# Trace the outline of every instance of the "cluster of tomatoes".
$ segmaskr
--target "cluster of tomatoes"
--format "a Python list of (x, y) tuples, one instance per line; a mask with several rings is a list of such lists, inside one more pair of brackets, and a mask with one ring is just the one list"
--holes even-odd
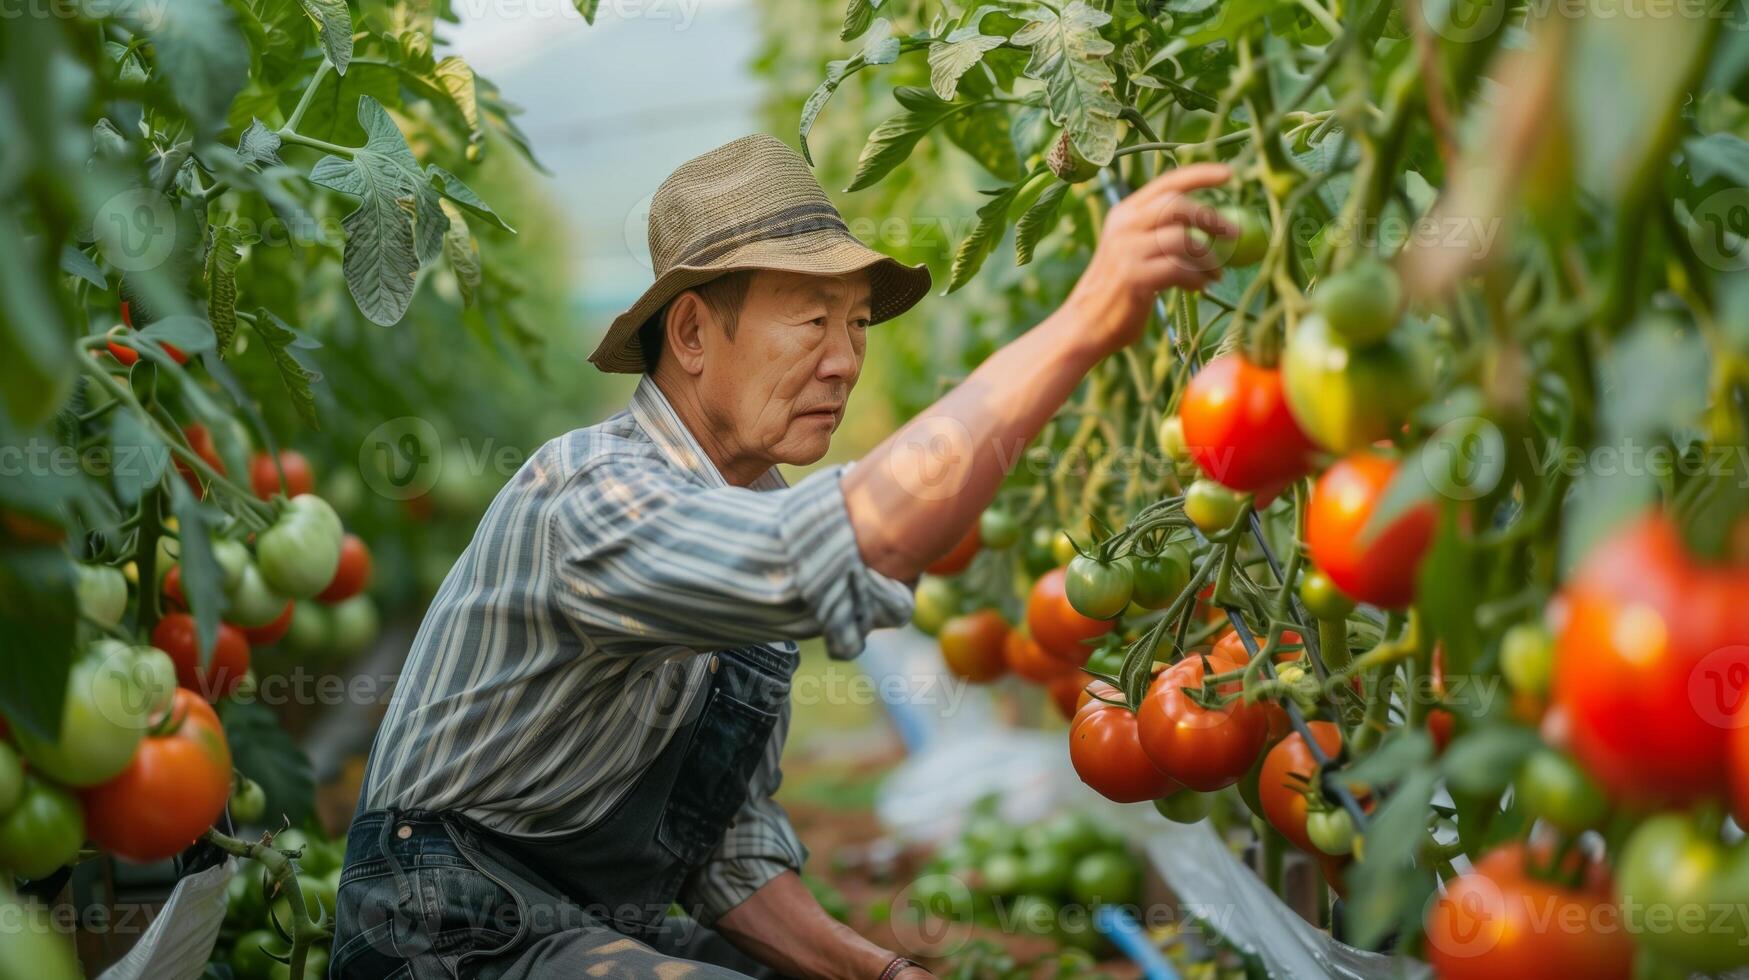
[(310, 602), (339, 609), (370, 599), (362, 594), (370, 573), (370, 554), (358, 537), (346, 534), (332, 507), (309, 491), (309, 465), (293, 452), (281, 456), (291, 498), (280, 496), (279, 469), (270, 458), (257, 457), (258, 492), (275, 503), (277, 517), (247, 542), (223, 536), (210, 542), (225, 610), (210, 650), (203, 659), (197, 619), (188, 611), (178, 525), (166, 519), (154, 562), (164, 608), (144, 645), (115, 639), (144, 624), (137, 565), (76, 564), (81, 644), (65, 685), (59, 732), (49, 739), (18, 723), (0, 727), (0, 868), (26, 879), (41, 878), (72, 862), (86, 844), (132, 862), (152, 862), (175, 856), (201, 836), (231, 804), (239, 820), (258, 819), (266, 802), (261, 787), (233, 772), (231, 751), (215, 703), (252, 686), (251, 648), (279, 643)]

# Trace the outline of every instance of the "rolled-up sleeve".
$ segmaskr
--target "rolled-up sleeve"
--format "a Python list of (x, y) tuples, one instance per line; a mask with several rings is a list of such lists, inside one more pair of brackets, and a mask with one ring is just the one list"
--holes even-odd
[(759, 491), (730, 486), (703, 487), (668, 472), (609, 460), (579, 475), (558, 498), (553, 526), (560, 606), (612, 653), (614, 636), (628, 640), (627, 649), (649, 649), (650, 644), (673, 644), (701, 650), (781, 639), (824, 638), (829, 655), (842, 660), (857, 656), (872, 629), (903, 624), (913, 611), (910, 586), (870, 569), (861, 557), (839, 482), (845, 466), (826, 468), (787, 488)]
[(689, 878), (680, 897), (683, 906), (707, 927), (784, 871), (800, 872), (808, 854), (781, 806), (772, 799), (781, 784), (780, 758), (788, 726), (789, 708), (786, 702), (780, 720), (750, 781), (748, 799), (743, 803), (720, 844), (701, 867)]

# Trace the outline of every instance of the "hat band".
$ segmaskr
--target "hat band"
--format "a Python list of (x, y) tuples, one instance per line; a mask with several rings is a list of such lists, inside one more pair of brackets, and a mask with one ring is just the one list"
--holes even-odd
[(811, 202), (777, 212), (756, 221), (740, 223), (717, 231), (693, 243), (688, 250), (674, 265), (690, 266), (705, 265), (750, 242), (785, 238), (821, 230), (836, 230), (849, 233), (848, 227), (833, 206), (826, 202)]

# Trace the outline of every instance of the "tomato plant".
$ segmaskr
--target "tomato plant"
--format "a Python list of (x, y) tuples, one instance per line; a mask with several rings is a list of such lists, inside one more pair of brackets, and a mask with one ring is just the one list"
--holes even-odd
[(27, 880), (45, 877), (73, 860), (86, 839), (85, 819), (78, 799), (66, 790), (32, 773), (26, 773), (18, 802), (10, 810), (0, 815), (0, 866)]
[(998, 611), (986, 609), (950, 618), (944, 623), (937, 634), (943, 658), (951, 672), (957, 676), (973, 683), (986, 683), (1000, 676), (1008, 670), (1004, 652), (1010, 628)]
[(316, 598), (322, 602), (332, 604), (347, 600), (360, 593), (369, 581), (372, 565), (371, 557), (368, 547), (358, 535), (349, 533), (344, 538), (341, 546), (340, 559), (333, 578)]
[(312, 468), (306, 456), (295, 450), (282, 450), (275, 456), (259, 452), (251, 458), (250, 469), (251, 488), (261, 499), (268, 500), (282, 493), (282, 473), (283, 475), (283, 494), (289, 498), (315, 493), (315, 482)]
[(159, 694), (143, 687), (133, 665), (140, 652), (117, 641), (98, 641), (74, 664), (65, 688), (60, 730), (56, 739), (43, 739), (23, 728), (13, 734), (32, 768), (67, 786), (88, 786), (109, 779), (127, 765), (145, 733), (148, 712)]
[(232, 692), (242, 681), (250, 666), (251, 652), (248, 640), (242, 631), (227, 623), (221, 623), (210, 656), (203, 667), (196, 619), (187, 613), (172, 613), (162, 618), (153, 633), (153, 645), (168, 654), (175, 667), (178, 685), (183, 688), (197, 691), (210, 700), (217, 700)]
[(339, 567), (343, 538), (342, 524), (329, 505), (319, 497), (306, 494), (291, 499), (277, 521), (259, 536), (256, 546), (257, 558), (264, 582), (277, 593), (293, 598), (313, 598), (329, 585)]
[(1079, 556), (1069, 563), (1065, 573), (1064, 594), (1075, 611), (1090, 619), (1104, 620), (1116, 617), (1131, 601), (1134, 584), (1134, 573), (1130, 563), (1119, 561), (1106, 562), (1090, 556)]
[(217, 715), (201, 696), (185, 688), (179, 689), (160, 728), (147, 737), (126, 769), (109, 781), (82, 791), (90, 838), (107, 851), (136, 862), (150, 862), (174, 856), (195, 841), (222, 813), (232, 787), (231, 754)]
[[(1193, 696), (1203, 694), (1206, 675), (1238, 670), (1244, 662), (1213, 654), (1206, 659), (1192, 655), (1156, 676), (1138, 712), (1141, 746), (1155, 765), (1179, 783), (1195, 791), (1208, 792), (1236, 783), (1251, 767), (1262, 750), (1269, 731), (1269, 720), (1263, 705), (1234, 700), (1213, 709), (1197, 703)], [(1212, 688), (1215, 697), (1237, 695), (1240, 685), (1233, 681)]]
[(1137, 715), (1126, 707), (1095, 701), (1079, 709), (1072, 724), (1069, 739), (1071, 764), (1084, 782), (1107, 799), (1121, 803), (1142, 802), (1159, 798), (1172, 792), (1178, 785), (1157, 768), (1143, 749), (1138, 737)]
[(1253, 364), (1238, 354), (1228, 354), (1211, 361), (1186, 385), (1179, 411), (1186, 445), (1201, 472), (1218, 483), (1241, 492), (1272, 492), (1308, 471), (1313, 446), (1290, 413), (1280, 371)]
[(1417, 504), (1381, 528), (1371, 528), (1370, 521), (1398, 468), (1396, 461), (1368, 452), (1349, 455), (1325, 472), (1316, 483), (1307, 515), (1306, 544), (1312, 560), (1347, 596), (1387, 608), (1407, 606), (1414, 598), (1418, 565), (1431, 540), (1436, 514), (1430, 504)]
[[(1302, 851), (1316, 854), (1319, 850), (1307, 832), (1308, 801), (1306, 793), (1318, 790), (1313, 781), (1319, 774), (1317, 763), (1302, 736), (1296, 731), (1271, 748), (1264, 758), (1258, 784), (1263, 816), (1275, 829)], [(1334, 723), (1313, 720), (1309, 725), (1310, 731), (1327, 758), (1335, 759), (1342, 749), (1341, 731)]]
[(1031, 636), (1041, 648), (1061, 661), (1077, 666), (1085, 662), (1092, 652), (1086, 642), (1110, 632), (1114, 627), (1113, 621), (1090, 618), (1078, 611), (1070, 601), (1067, 590), (1067, 570), (1059, 568), (1042, 575), (1034, 584), (1027, 600), (1026, 619)]

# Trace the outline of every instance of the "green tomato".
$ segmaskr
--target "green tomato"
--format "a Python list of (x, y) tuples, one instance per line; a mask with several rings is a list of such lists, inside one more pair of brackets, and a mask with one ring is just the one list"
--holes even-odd
[(1192, 462), (1192, 457), (1184, 436), (1182, 422), (1179, 416), (1173, 415), (1163, 417), (1158, 428), (1158, 437), (1163, 451), (1173, 463), (1182, 465)]
[(1186, 489), (1183, 506), (1186, 515), (1204, 534), (1213, 534), (1227, 530), (1237, 521), (1244, 507), (1244, 501), (1240, 494), (1212, 480), (1199, 478)]
[(927, 874), (918, 878), (910, 885), (910, 905), (926, 915), (954, 921), (966, 921), (971, 919), (974, 913), (975, 899), (963, 875), (949, 872)]
[(1023, 858), (1018, 854), (1006, 851), (991, 854), (983, 860), (980, 870), (985, 890), (992, 894), (1003, 895), (1012, 895), (1019, 891), (1026, 880), (1026, 870)]
[(1104, 904), (1126, 905), (1135, 901), (1140, 888), (1141, 876), (1135, 862), (1126, 854), (1120, 852), (1104, 851), (1083, 856), (1075, 865), (1071, 879), (1070, 890), (1076, 900), (1087, 905)]
[(1143, 609), (1153, 610), (1168, 608), (1188, 584), (1191, 572), (1191, 558), (1188, 551), (1180, 545), (1168, 545), (1158, 556), (1144, 557), (1133, 555), (1129, 557), (1133, 583), (1132, 600)]
[(1306, 818), (1306, 836), (1318, 850), (1329, 855), (1343, 855), (1353, 852), (1355, 841), (1355, 826), (1351, 815), (1343, 808), (1325, 808), (1308, 811)]
[(0, 980), (79, 980), (85, 975), (80, 967), (71, 938), (53, 921), (46, 905), (19, 903), (6, 885), (0, 885), (0, 909), (6, 909), (9, 922), (0, 933)]
[(1065, 584), (1065, 592), (1070, 605), (1084, 616), (1096, 619), (1110, 619), (1121, 613), (1130, 600), (1133, 587), (1132, 569), (1128, 562), (1103, 562), (1088, 556), (1080, 556), (1069, 562)]
[(1255, 209), (1234, 205), (1218, 208), (1220, 215), (1240, 227), (1240, 234), (1235, 238), (1217, 239), (1216, 254), (1226, 254), (1224, 265), (1234, 267), (1254, 266), (1265, 256), (1269, 245), (1270, 231), (1267, 221)]
[(340, 559), (343, 531), (339, 518), (325, 501), (311, 494), (300, 494), (289, 501), (276, 523), (258, 536), (256, 547), (257, 562), (266, 585), (275, 592), (293, 598), (313, 598), (327, 587), (332, 580)]
[(255, 929), (238, 937), (233, 947), (229, 960), (234, 977), (238, 980), (266, 980), (270, 971), (277, 963), (273, 955), (288, 956), (291, 948), (269, 929)]
[(1597, 785), (1572, 758), (1554, 748), (1540, 747), (1526, 759), (1514, 784), (1519, 798), (1528, 812), (1569, 833), (1577, 833), (1600, 825), (1609, 812), (1608, 803)]
[(1311, 567), (1303, 574), (1299, 587), (1299, 595), (1308, 612), (1317, 620), (1340, 622), (1353, 612), (1356, 604), (1338, 588), (1332, 580), (1320, 570)]
[(960, 612), (962, 597), (960, 590), (951, 580), (943, 577), (924, 575), (916, 588), (913, 622), (921, 631), (932, 636), (937, 634), (943, 624)]
[(1070, 810), (1052, 818), (1041, 826), (1040, 838), (1043, 846), (1055, 849), (1072, 857), (1080, 857), (1105, 845), (1105, 836), (1099, 825), (1084, 815)]
[(1351, 346), (1337, 338), (1323, 317), (1315, 314), (1302, 318), (1287, 344), (1281, 359), (1282, 378), (1289, 409), (1304, 432), (1323, 447), (1339, 454), (1355, 451), (1396, 434), (1411, 412), (1425, 400), (1431, 388), (1430, 363), (1414, 337), (1404, 333), (1368, 346)]
[(18, 802), (23, 795), (24, 773), (21, 759), (10, 743), (0, 740), (0, 817), (10, 811)]
[(0, 819), (0, 869), (6, 869), (27, 880), (45, 877), (75, 859), (85, 839), (84, 815), (80, 803), (70, 792), (31, 773), (26, 773), (19, 801)]
[(44, 739), (21, 727), (12, 733), (21, 751), (36, 772), (73, 787), (90, 787), (109, 780), (127, 767), (147, 730), (154, 693), (139, 689), (132, 673), (137, 656), (134, 648), (114, 640), (101, 640), (94, 644), (74, 663), (65, 685), (60, 733), (55, 740)]
[(1749, 846), (1741, 842), (1728, 848), (1711, 835), (1703, 835), (1690, 816), (1669, 812), (1648, 818), (1631, 833), (1615, 864), (1615, 883), (1626, 925), (1640, 947), (1709, 974), (1749, 963), (1749, 926), (1740, 914), (1719, 915), (1719, 911), (1741, 909), (1749, 900)]
[(242, 583), (245, 570), (252, 564), (248, 548), (241, 542), (226, 538), (221, 538), (213, 541), (212, 550), (215, 560), (221, 571), (221, 586), (228, 595), (235, 592)]
[(361, 653), (370, 647), (378, 633), (380, 622), (374, 601), (366, 594), (360, 594), (335, 605), (331, 609), (331, 620), (333, 631), (332, 648), (338, 656), (344, 657)]
[(238, 577), (238, 583), (229, 595), (229, 604), (226, 614), (226, 621), (245, 628), (262, 627), (274, 622), (283, 613), (287, 598), (273, 591), (267, 584), (262, 572), (254, 562), (246, 562)]
[(232, 818), (240, 824), (253, 824), (259, 822), (265, 814), (266, 796), (262, 787), (252, 779), (245, 777), (239, 787), (234, 790), (229, 805)]
[(1048, 847), (1027, 853), (1022, 860), (1023, 891), (1044, 895), (1057, 895), (1067, 890), (1073, 870), (1073, 857), (1058, 849)]
[(320, 603), (305, 600), (296, 602), (293, 616), (283, 641), (284, 647), (288, 652), (319, 658), (325, 657), (332, 649), (334, 631), (331, 614), (327, 608)]
[(995, 816), (986, 815), (975, 817), (969, 821), (962, 835), (963, 840), (979, 855), (988, 856), (997, 853), (1014, 851), (1018, 845), (1018, 833), (1014, 828)]
[(1376, 343), (1388, 335), (1397, 322), (1403, 301), (1403, 291), (1399, 278), (1391, 267), (1375, 259), (1367, 258), (1332, 276), (1318, 286), (1311, 296), (1314, 309), (1327, 321), (1334, 335), (1350, 345), (1365, 345)]
[(981, 514), (979, 522), (980, 543), (983, 547), (998, 550), (1006, 549), (1018, 543), (1021, 537), (1021, 528), (1017, 520), (1008, 511), (992, 505)]
[(1056, 534), (1055, 530), (1046, 526), (1035, 526), (1028, 536), (1022, 555), (1022, 562), (1027, 573), (1036, 577), (1058, 566), (1053, 551), (1053, 542)]
[(1158, 813), (1170, 821), (1187, 824), (1195, 823), (1207, 817), (1213, 808), (1216, 794), (1196, 792), (1188, 789), (1182, 789), (1154, 801), (1154, 805)]
[(1539, 697), (1547, 694), (1551, 680), (1554, 654), (1554, 641), (1548, 630), (1539, 623), (1531, 622), (1518, 624), (1508, 629), (1503, 637), (1500, 652), (1500, 670), (1515, 692)]
[(176, 690), (178, 686), (174, 662), (166, 652), (155, 647), (144, 645), (133, 647), (135, 657), (126, 669), (137, 687), (148, 720), (156, 718), (171, 705)]
[(114, 627), (119, 625), (126, 611), (128, 599), (128, 588), (125, 575), (117, 568), (105, 565), (92, 565), (80, 563), (75, 565), (77, 575), (76, 588), (79, 607), (84, 616), (107, 627)]

